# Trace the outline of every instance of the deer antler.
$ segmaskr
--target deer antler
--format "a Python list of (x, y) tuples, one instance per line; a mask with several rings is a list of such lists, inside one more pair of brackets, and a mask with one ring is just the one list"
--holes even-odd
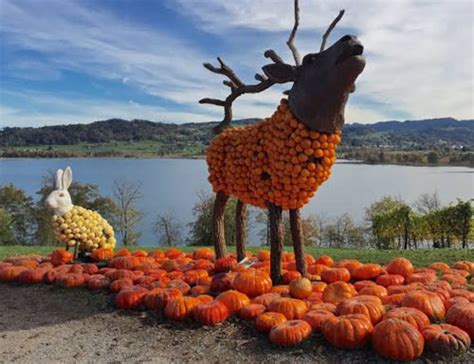
[[(222, 122), (213, 129), (214, 133), (218, 134), (229, 125), (232, 119), (232, 105), (235, 99), (244, 94), (253, 93), (258, 93), (263, 91), (275, 84), (276, 82), (269, 79), (264, 75), (256, 74), (255, 78), (260, 81), (259, 83), (250, 85), (244, 84), (237, 76), (233, 70), (218, 57), (220, 67), (215, 67), (208, 63), (203, 64), (205, 68), (214, 73), (225, 75), (230, 80), (224, 80), (223, 84), (231, 88), (231, 94), (224, 100), (209, 98), (204, 98), (199, 101), (200, 104), (210, 104), (224, 107), (224, 118)], [(272, 59), (277, 64), (276, 60), (281, 59), (272, 51), (265, 52), (265, 56)]]
[(337, 16), (332, 22), (329, 26), (325, 33), (323, 34), (322, 41), (320, 48), (320, 52), (324, 51), (327, 40), (331, 32), (335, 27), (339, 21), (340, 21), (344, 14), (345, 10), (343, 9), (344, 10), (340, 10), (339, 14)]
[(294, 44), (294, 40), (299, 24), (299, 5), (298, 0), (294, 0), (294, 26), (290, 34), (287, 44), (291, 51), (293, 55), (293, 57), (295, 61), (296, 66), (299, 66), (301, 63), (301, 58), (299, 54), (298, 50)]
[[(255, 73), (255, 78), (259, 83), (250, 85), (244, 84), (230, 67), (226, 64), (218, 56), (219, 67), (216, 67), (209, 63), (204, 63), (203, 66), (211, 72), (226, 76), (230, 80), (224, 80), (223, 84), (227, 86), (231, 89), (231, 93), (227, 96), (225, 100), (210, 98), (204, 98), (199, 101), (200, 104), (209, 104), (224, 107), (224, 119), (213, 130), (215, 134), (222, 132), (230, 123), (232, 119), (232, 104), (240, 95), (251, 93), (258, 93), (267, 89), (277, 83), (277, 81), (271, 80), (264, 74)], [(301, 63), (299, 54), (294, 44), (294, 39), (299, 23), (299, 11), (298, 0), (294, 0), (295, 22), (293, 29), (287, 42), (288, 46), (291, 50), (297, 66)], [(284, 64), (283, 60), (275, 51), (270, 49), (264, 52), (264, 56), (270, 59), (276, 64)]]

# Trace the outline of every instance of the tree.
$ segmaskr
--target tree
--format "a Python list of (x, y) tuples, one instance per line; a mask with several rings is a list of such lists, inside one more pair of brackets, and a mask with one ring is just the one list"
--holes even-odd
[(430, 212), (434, 211), (440, 208), (441, 205), (438, 194), (439, 193), (435, 192), (431, 194), (427, 193), (424, 193), (415, 201), (414, 206), (418, 213), (422, 214), (426, 214)]
[[(82, 183), (74, 180), (68, 190), (70, 194), (73, 204), (79, 206), (96, 211), (113, 225), (113, 216), (116, 210), (116, 206), (114, 202), (111, 198), (102, 196), (99, 191), (98, 186), (93, 184)], [(34, 240), (36, 245), (52, 244), (55, 240), (53, 231), (51, 225), (51, 219), (53, 212), (45, 207), (45, 200), (54, 189), (55, 191), (55, 185), (54, 181), (50, 176), (54, 174), (50, 172), (47, 176), (43, 177), (41, 188), (37, 192), (39, 199), (34, 208), (34, 216), (37, 228)]]
[(181, 225), (176, 217), (173, 212), (169, 211), (165, 213), (157, 215), (157, 219), (154, 226), (154, 230), (158, 237), (160, 245), (169, 247), (175, 245), (179, 244), (182, 240)]
[[(212, 217), (215, 195), (202, 191), (197, 193), (198, 200), (193, 208), (194, 221), (189, 224), (190, 230), (190, 235), (188, 242), (192, 245), (212, 245)], [(235, 224), (236, 202), (235, 198), (230, 198), (227, 203), (224, 211), (225, 235), (226, 241), (228, 245), (235, 245)]]
[(114, 212), (112, 221), (124, 246), (136, 245), (138, 240), (141, 235), (137, 230), (137, 226), (143, 215), (136, 205), (137, 201), (142, 197), (141, 189), (140, 185), (131, 183), (124, 181), (115, 181), (114, 200), (116, 207)]
[(451, 217), (450, 221), (450, 231), (454, 236), (457, 241), (461, 242), (463, 248), (468, 248), (469, 242), (470, 237), (471, 239), (471, 234), (473, 215), (473, 211), (471, 205), (471, 200), (464, 201), (458, 198), (457, 204), (450, 206)]
[(26, 195), (26, 193), (12, 184), (8, 184), (0, 186), (0, 208), (4, 209), (6, 213), (11, 221), (12, 232), (15, 244), (23, 244), (32, 242), (32, 237), (35, 225), (34, 214), (33, 201), (31, 197)]
[(4, 208), (0, 208), (0, 245), (12, 245), (16, 243), (16, 241), (13, 230), (14, 230), (13, 225), (13, 221), (8, 213)]
[(363, 245), (365, 239), (364, 238), (362, 229), (355, 224), (349, 214), (346, 213), (341, 215), (336, 218), (330, 223), (325, 226), (324, 232), (325, 236), (325, 240), (329, 242), (329, 246), (338, 248), (347, 247), (358, 245), (360, 246)]

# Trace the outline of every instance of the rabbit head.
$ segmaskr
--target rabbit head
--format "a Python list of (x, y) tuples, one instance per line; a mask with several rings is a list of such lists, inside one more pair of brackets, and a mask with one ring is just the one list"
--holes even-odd
[(56, 190), (52, 191), (49, 195), (45, 201), (45, 205), (53, 210), (56, 215), (62, 216), (73, 207), (71, 196), (67, 190), (70, 186), (72, 182), (72, 169), (69, 167), (67, 167), (64, 172), (62, 169), (58, 169), (56, 173)]

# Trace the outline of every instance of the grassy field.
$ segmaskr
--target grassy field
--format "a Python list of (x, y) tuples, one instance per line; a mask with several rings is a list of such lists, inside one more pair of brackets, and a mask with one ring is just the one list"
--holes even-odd
[[(327, 248), (307, 247), (306, 252), (314, 256), (327, 255), (331, 256), (334, 260), (347, 259), (356, 259), (366, 263), (370, 262), (384, 264), (395, 257), (402, 256), (411, 260), (416, 267), (423, 267), (435, 262), (441, 261), (450, 264), (460, 260), (467, 260), (474, 261), (474, 250), (448, 249), (430, 249), (410, 250), (406, 251), (400, 250), (383, 250), (361, 249), (337, 249)], [(0, 259), (4, 259), (8, 257), (29, 254), (46, 255), (58, 247), (54, 246), (0, 246)], [(130, 250), (143, 249), (149, 251), (157, 248), (155, 247), (131, 247)], [(261, 249), (268, 249), (268, 247), (248, 247), (250, 251), (255, 252)], [(180, 247), (184, 251), (191, 252), (199, 247)], [(229, 251), (234, 251), (234, 247), (229, 247)], [(291, 251), (291, 247), (287, 247), (286, 250)]]

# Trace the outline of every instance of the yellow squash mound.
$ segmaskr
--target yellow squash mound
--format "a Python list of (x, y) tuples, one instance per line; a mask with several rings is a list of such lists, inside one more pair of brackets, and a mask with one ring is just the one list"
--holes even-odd
[(63, 216), (54, 215), (52, 218), (52, 223), (56, 238), (59, 243), (64, 243), (71, 247), (78, 245), (79, 250), (84, 251), (91, 251), (98, 248), (114, 248), (116, 241), (113, 229), (107, 221), (96, 212), (78, 206), (74, 206)]

